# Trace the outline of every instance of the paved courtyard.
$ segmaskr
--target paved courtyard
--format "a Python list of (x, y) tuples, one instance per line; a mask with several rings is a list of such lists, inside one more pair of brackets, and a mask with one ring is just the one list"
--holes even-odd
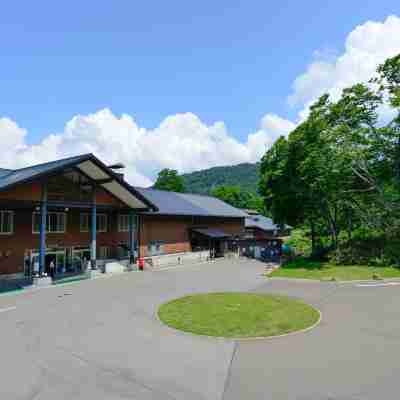
[[(265, 267), (261, 263), (249, 261), (213, 263), (156, 272), (136, 272), (31, 292), (0, 297), (0, 399), (11, 400), (97, 399), (192, 400), (263, 399), (327, 399), (393, 399), (398, 397), (398, 376), (400, 372), (400, 285), (363, 286), (353, 283), (344, 284), (277, 280), (267, 280), (261, 275)], [(299, 297), (322, 310), (322, 323), (312, 331), (275, 339), (251, 341), (234, 341), (205, 338), (175, 332), (159, 323), (156, 317), (157, 306), (164, 301), (190, 293), (225, 290), (240, 291), (274, 292)]]

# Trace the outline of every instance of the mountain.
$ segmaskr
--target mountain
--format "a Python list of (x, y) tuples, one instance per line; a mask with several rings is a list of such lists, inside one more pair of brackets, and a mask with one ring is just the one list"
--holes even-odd
[(186, 191), (190, 193), (209, 194), (213, 188), (223, 185), (239, 186), (242, 189), (253, 192), (257, 192), (258, 172), (259, 164), (245, 163), (235, 165), (233, 166), (227, 166), (215, 167), (182, 175)]

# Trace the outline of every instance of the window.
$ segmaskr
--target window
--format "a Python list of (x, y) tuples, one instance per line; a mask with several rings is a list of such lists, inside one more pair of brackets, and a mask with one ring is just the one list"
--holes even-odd
[(118, 218), (118, 228), (119, 232), (128, 232), (129, 230), (129, 215), (119, 215)]
[(151, 256), (161, 255), (164, 254), (164, 242), (162, 241), (150, 241), (148, 245), (148, 255)]
[[(63, 212), (50, 212), (47, 214), (46, 227), (46, 233), (64, 233), (66, 225), (66, 214)], [(41, 214), (36, 212), (33, 215), (33, 233), (40, 233), (41, 218)]]
[(0, 211), (0, 234), (12, 234), (14, 230), (14, 213), (11, 211)]
[(97, 214), (96, 224), (97, 228), (97, 232), (106, 232), (107, 230), (107, 215), (105, 214)]
[(100, 246), (99, 251), (99, 259), (107, 259), (111, 258), (111, 251), (110, 247), (104, 246)]
[[(107, 215), (105, 214), (96, 214), (96, 231), (99, 232), (107, 232)], [(87, 213), (82, 213), (80, 216), (80, 231), (83, 232), (88, 232), (90, 231), (91, 219), (91, 215)]]
[(88, 232), (89, 230), (89, 214), (80, 214), (80, 231), (83, 232)]

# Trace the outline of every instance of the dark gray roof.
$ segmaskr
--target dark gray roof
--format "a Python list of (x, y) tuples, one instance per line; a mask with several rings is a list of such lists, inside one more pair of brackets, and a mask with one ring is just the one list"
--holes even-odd
[(10, 186), (27, 181), (31, 180), (37, 177), (41, 176), (58, 169), (80, 161), (88, 157), (88, 155), (83, 155), (64, 159), (56, 161), (36, 165), (24, 168), (10, 171), (6, 174), (2, 174), (1, 171), (7, 171), (5, 170), (0, 170), (0, 189), (4, 189)]
[[(0, 191), (9, 189), (15, 185), (28, 182), (50, 174), (57, 173), (71, 167), (78, 166), (86, 161), (90, 161), (98, 167), (103, 170), (119, 184), (125, 190), (145, 204), (150, 209), (158, 209), (150, 201), (138, 192), (125, 181), (123, 180), (121, 176), (110, 169), (92, 154), (85, 154), (76, 156), (37, 165), (15, 170), (10, 170), (0, 169)], [(113, 189), (108, 189), (104, 186), (102, 187), (110, 192)]]
[[(248, 228), (258, 228), (265, 231), (269, 231), (280, 230), (280, 227), (274, 223), (272, 219), (259, 214), (255, 215), (250, 215), (249, 213), (245, 219), (245, 227)], [(285, 225), (285, 229), (291, 229), (290, 225)]]
[(156, 205), (159, 211), (151, 214), (169, 215), (198, 216), (230, 217), (239, 218), (244, 218), (247, 214), (240, 210), (216, 198), (204, 195), (181, 193), (157, 190), (148, 188), (136, 188), (143, 196), (149, 199), (152, 203)]
[(15, 171), (7, 169), (0, 168), (0, 179), (5, 176)]
[(231, 235), (224, 232), (223, 230), (211, 228), (197, 228), (192, 230), (194, 231), (192, 232), (196, 232), (201, 234), (210, 238), (216, 238), (214, 239), (220, 238), (224, 238), (231, 237)]
[(278, 226), (273, 223), (272, 219), (261, 215), (248, 215), (245, 220), (245, 227), (255, 227), (261, 229), (265, 231), (272, 231), (277, 230), (280, 228)]

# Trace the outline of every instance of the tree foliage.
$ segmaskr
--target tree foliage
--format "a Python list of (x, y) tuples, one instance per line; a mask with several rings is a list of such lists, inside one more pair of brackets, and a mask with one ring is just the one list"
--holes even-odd
[(180, 192), (185, 192), (185, 189), (182, 177), (178, 173), (176, 170), (170, 169), (162, 169), (159, 173), (156, 181), (153, 187), (156, 189), (169, 191)]
[(258, 211), (262, 213), (264, 211), (263, 206), (263, 202), (262, 197), (256, 194), (242, 189), (238, 186), (226, 186), (220, 186), (212, 190), (211, 194), (234, 207), (244, 209), (253, 209)]
[[(400, 217), (400, 55), (388, 60), (377, 69), (377, 75), (367, 84), (359, 83), (344, 90), (337, 102), (324, 94), (311, 108), (308, 117), (291, 132), (288, 138), (281, 137), (264, 156), (260, 166), (261, 177), (258, 191), (263, 195), (266, 207), (270, 210), (276, 222), (299, 226), (307, 226), (310, 233), (314, 254), (324, 246), (324, 238), (331, 237), (330, 247), (335, 250), (339, 258), (344, 236), (347, 247), (351, 248), (354, 241), (354, 234), (364, 233), (381, 235), (386, 243), (395, 242), (399, 236)], [(400, 248), (398, 253), (391, 261), (400, 262)]]
[(239, 186), (242, 190), (254, 193), (257, 193), (257, 183), (259, 178), (258, 173), (258, 164), (244, 163), (238, 165), (228, 166), (220, 166), (185, 174), (182, 175), (187, 192), (205, 194), (209, 194), (216, 188), (220, 186)]

